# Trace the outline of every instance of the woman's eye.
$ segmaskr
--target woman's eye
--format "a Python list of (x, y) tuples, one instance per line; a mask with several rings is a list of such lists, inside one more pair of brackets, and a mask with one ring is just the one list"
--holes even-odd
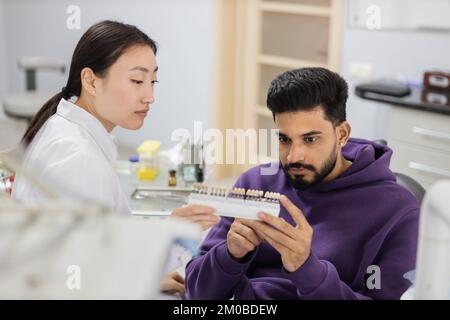
[(316, 137), (307, 137), (303, 140), (308, 143), (312, 143), (316, 141), (317, 141), (318, 138)]
[(159, 82), (158, 80), (153, 80), (152, 83), (152, 85)]
[(136, 80), (132, 79), (131, 81), (134, 83), (138, 84), (142, 84), (143, 82), (144, 81)]

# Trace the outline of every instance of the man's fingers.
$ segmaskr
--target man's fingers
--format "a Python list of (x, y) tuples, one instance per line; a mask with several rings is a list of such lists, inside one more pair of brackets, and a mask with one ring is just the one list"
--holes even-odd
[(258, 246), (261, 241), (257, 235), (252, 229), (245, 225), (241, 223), (237, 223), (233, 228), (234, 232), (235, 232), (241, 235), (253, 244), (253, 245)]
[(285, 195), (281, 195), (279, 198), (280, 203), (283, 205), (292, 217), (296, 224), (301, 227), (309, 226), (309, 224), (306, 219), (302, 211), (289, 200)]
[(277, 251), (282, 255), (285, 254), (286, 250), (290, 250), (287, 248), (281, 243), (277, 240), (273, 238), (268, 235), (266, 235), (265, 238), (266, 241)]
[(246, 219), (240, 219), (240, 222), (244, 225), (250, 228), (255, 234), (258, 240), (258, 243), (261, 243), (263, 240), (263, 236), (254, 226), (254, 220)]
[(237, 245), (249, 252), (254, 250), (256, 247), (255, 245), (246, 238), (243, 236), (237, 233), (234, 233), (232, 236), (232, 241)]
[(291, 248), (294, 252), (297, 245), (297, 240), (295, 240), (289, 236), (272, 227), (264, 222), (259, 221), (255, 221), (254, 224), (255, 228), (263, 235), (264, 239), (270, 238), (273, 239), (282, 244), (286, 247)]
[(261, 219), (266, 223), (270, 225), (274, 228), (282, 232), (288, 236), (293, 239), (299, 239), (299, 237), (298, 230), (282, 218), (276, 217), (266, 213), (262, 212), (259, 215), (260, 219)]

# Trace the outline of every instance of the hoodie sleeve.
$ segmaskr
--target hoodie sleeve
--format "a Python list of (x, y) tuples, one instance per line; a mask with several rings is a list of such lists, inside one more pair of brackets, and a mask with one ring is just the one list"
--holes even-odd
[[(221, 221), (211, 229), (201, 246), (199, 256), (193, 258), (186, 266), (186, 274), (185, 283), (187, 295), (190, 299), (228, 299), (232, 298), (235, 292), (235, 288), (245, 280), (245, 274), (258, 249), (249, 254), (243, 262), (239, 262), (233, 259), (229, 253), (226, 240), (228, 231), (235, 219), (222, 217)], [(247, 183), (245, 174), (240, 176), (234, 187), (244, 187)]]
[[(283, 271), (287, 278), (291, 280), (298, 289), (301, 299), (356, 299), (360, 300), (367, 299), (399, 299), (403, 293), (407, 290), (410, 284), (403, 276), (407, 272), (415, 268), (418, 232), (418, 226), (419, 210), (413, 210), (403, 216), (391, 230), (381, 247), (373, 265), (379, 267), (380, 273), (380, 281), (377, 287), (374, 282), (369, 290), (367, 283), (372, 280), (368, 278), (361, 280), (365, 289), (361, 291), (355, 291), (349, 286), (341, 280), (337, 271), (333, 264), (325, 260), (318, 259), (312, 252), (307, 261), (297, 271), (289, 273), (285, 270)], [(362, 277), (372, 275), (370, 274), (363, 274)]]
[(234, 289), (242, 279), (252, 260), (254, 254), (250, 254), (245, 262), (238, 262), (233, 259), (228, 252), (226, 238), (229, 229), (234, 219), (226, 218), (222, 218), (219, 224), (212, 228), (202, 245), (200, 255), (192, 259), (186, 266), (186, 277), (185, 281), (186, 285), (187, 295), (190, 299), (230, 299), (233, 295)]
[(258, 248), (247, 256), (244, 262), (237, 262), (230, 255), (227, 248), (226, 235), (233, 220), (228, 218), (222, 218), (221, 222), (211, 230), (201, 247), (201, 253), (187, 264), (185, 284), (188, 298), (205, 300), (209, 299), (218, 300), (230, 299), (230, 298), (250, 300), (257, 299), (274, 299), (285, 297), (292, 297), (292, 293), (289, 289), (292, 285), (291, 281), (285, 278), (272, 278), (266, 277), (258, 279), (250, 279), (245, 275), (258, 250)]

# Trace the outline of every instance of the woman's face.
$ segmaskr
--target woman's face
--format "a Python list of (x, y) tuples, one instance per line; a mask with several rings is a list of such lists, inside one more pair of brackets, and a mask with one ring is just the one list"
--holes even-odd
[(149, 46), (140, 45), (127, 49), (109, 69), (105, 77), (97, 79), (96, 85), (95, 104), (96, 113), (100, 116), (107, 126), (111, 126), (110, 130), (115, 126), (119, 126), (126, 129), (139, 129), (142, 125), (152, 103), (154, 102), (154, 85), (157, 80), (157, 69), (155, 55)]

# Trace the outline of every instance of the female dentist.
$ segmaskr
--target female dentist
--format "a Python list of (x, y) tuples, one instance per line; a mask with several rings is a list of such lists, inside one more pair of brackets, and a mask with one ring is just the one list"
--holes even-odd
[[(100, 202), (117, 213), (130, 213), (127, 198), (122, 191), (119, 180), (112, 167), (117, 155), (116, 147), (109, 134), (115, 126), (135, 130), (142, 126), (151, 105), (154, 101), (154, 85), (157, 81), (157, 67), (155, 55), (157, 51), (156, 43), (135, 26), (112, 21), (102, 21), (92, 26), (83, 34), (74, 51), (66, 86), (58, 93), (45, 103), (33, 119), (22, 140), (27, 147), (23, 166), (30, 170), (38, 164), (38, 178), (43, 179), (49, 177), (70, 190), (74, 190), (85, 197)], [(219, 217), (213, 215), (214, 208), (200, 206), (188, 206), (174, 210), (172, 214), (199, 223), (205, 230), (219, 221)], [(25, 202), (38, 204), (46, 201), (46, 197), (19, 175), (16, 178), (12, 194), (13, 198)], [(178, 274), (171, 274), (164, 282), (163, 291), (180, 292), (184, 291), (183, 280)]]

